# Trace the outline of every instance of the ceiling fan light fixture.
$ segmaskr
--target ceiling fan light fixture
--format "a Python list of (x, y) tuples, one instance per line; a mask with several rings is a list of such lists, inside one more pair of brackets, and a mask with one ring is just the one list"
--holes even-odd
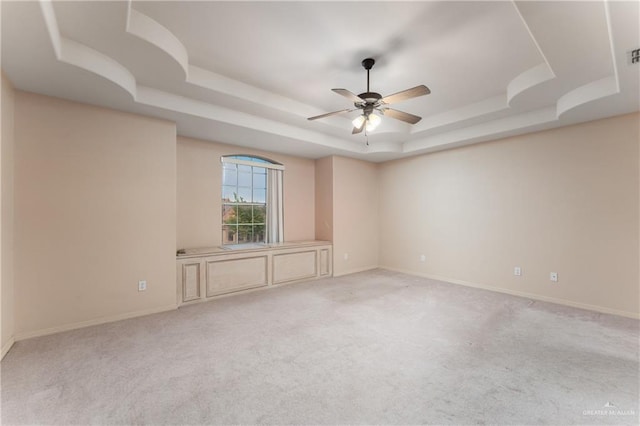
[(352, 122), (354, 128), (360, 129), (362, 126), (366, 118), (364, 115), (358, 115)]
[(367, 118), (366, 125), (366, 131), (369, 132), (374, 131), (378, 126), (381, 122), (381, 117), (375, 114), (371, 113)]

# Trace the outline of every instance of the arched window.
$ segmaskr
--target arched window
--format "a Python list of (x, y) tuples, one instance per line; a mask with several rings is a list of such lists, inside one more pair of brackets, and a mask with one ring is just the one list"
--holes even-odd
[(222, 184), (222, 245), (273, 242), (282, 242), (282, 177), (283, 165), (268, 159), (256, 156), (238, 155), (222, 156), (223, 169)]

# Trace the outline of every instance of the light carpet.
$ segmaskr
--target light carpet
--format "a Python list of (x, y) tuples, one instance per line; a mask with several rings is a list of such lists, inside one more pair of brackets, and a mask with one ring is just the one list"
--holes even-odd
[(229, 297), (168, 312), (18, 342), (2, 362), (2, 424), (500, 424), (639, 424), (638, 321), (540, 302), (382, 270), (366, 272)]

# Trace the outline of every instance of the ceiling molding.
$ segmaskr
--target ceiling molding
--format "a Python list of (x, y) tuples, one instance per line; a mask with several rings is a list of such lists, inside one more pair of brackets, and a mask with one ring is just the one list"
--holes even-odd
[(166, 28), (151, 18), (133, 8), (130, 0), (128, 4), (128, 18), (126, 31), (150, 43), (163, 51), (180, 65), (185, 74), (185, 81), (203, 88), (236, 97), (253, 102), (268, 103), (272, 106), (289, 113), (307, 117), (299, 113), (300, 109), (307, 110), (308, 114), (320, 114), (322, 111), (309, 106), (238, 81), (220, 75), (199, 67), (190, 64), (187, 51), (177, 37)]
[(189, 73), (189, 63), (187, 50), (177, 37), (167, 29), (148, 16), (132, 8), (131, 0), (127, 1), (126, 31), (154, 45), (163, 51), (178, 63), (183, 70), (186, 78)]
[[(267, 149), (257, 137), (290, 154), (315, 157), (334, 153), (381, 161), (461, 146), (529, 131), (550, 128), (640, 109), (640, 94), (629, 92), (637, 86), (640, 67), (622, 69), (626, 52), (640, 45), (640, 39), (628, 16), (638, 15), (638, 3), (598, 1), (581, 4), (566, 2), (476, 2), (464, 7), (456, 2), (398, 3), (387, 9), (384, 3), (376, 3), (354, 22), (382, 19), (381, 12), (398, 17), (403, 29), (381, 28), (372, 38), (385, 48), (376, 55), (376, 91), (385, 92), (425, 82), (432, 90), (431, 95), (410, 100), (398, 108), (424, 117), (415, 126), (385, 118), (375, 133), (351, 135), (351, 113), (310, 122), (306, 118), (350, 106), (330, 91), (331, 87), (360, 87), (364, 73), (359, 63), (362, 52), (371, 52), (370, 42), (351, 26), (333, 25), (331, 32), (323, 31), (326, 17), (352, 8), (351, 3), (331, 2), (320, 4), (293, 2), (285, 9), (267, 2), (250, 7), (241, 2), (208, 2), (179, 5), (172, 1), (147, 3), (71, 2), (40, 1), (32, 6), (29, 2), (3, 2), (3, 69), (17, 88), (176, 121), (179, 134)], [(303, 27), (295, 14), (310, 17)], [(216, 25), (198, 27), (198, 22), (217, 21)]]
[(136, 84), (135, 77), (123, 66), (113, 59), (98, 51), (73, 40), (61, 36), (53, 8), (51, 0), (40, 0), (40, 4), (48, 31), (57, 59), (62, 62), (84, 69), (102, 77), (114, 83), (129, 93), (134, 100), (136, 99)]
[[(126, 31), (148, 42), (163, 51), (183, 68), (186, 82), (209, 90), (232, 96), (251, 102), (268, 105), (284, 112), (305, 118), (309, 116), (322, 114), (323, 111), (285, 97), (277, 95), (262, 89), (225, 77), (202, 68), (190, 64), (187, 50), (177, 37), (165, 27), (150, 17), (132, 7), (132, 1), (128, 0)], [(344, 125), (343, 119), (339, 124)]]
[[(546, 56), (537, 39), (534, 35), (527, 21), (520, 10), (517, 5), (516, 0), (511, 0), (511, 3), (516, 11), (531, 40), (535, 45), (538, 52), (543, 59), (547, 69), (546, 71), (553, 79), (556, 75), (552, 68), (550, 63)], [(531, 71), (532, 69), (528, 70)]]
[(524, 128), (529, 128), (558, 120), (555, 107), (550, 107), (522, 114), (494, 120), (456, 130), (426, 138), (409, 142), (405, 144), (405, 153), (417, 153), (432, 152), (446, 146), (457, 147), (464, 143), (468, 144), (482, 142), (487, 140), (506, 136), (511, 132)]
[(553, 79), (556, 77), (548, 63), (544, 62), (535, 67), (529, 69), (510, 81), (507, 87), (507, 104), (511, 105), (514, 98), (528, 90)]
[(559, 98), (557, 102), (557, 113), (558, 117), (562, 116), (566, 112), (577, 107), (602, 98), (616, 94), (620, 92), (620, 85), (613, 39), (612, 28), (609, 5), (609, 0), (604, 0), (603, 6), (607, 29), (608, 43), (613, 71), (613, 75), (588, 83), (575, 89)]
[[(330, 137), (311, 131), (248, 114), (148, 87), (137, 85), (135, 78), (123, 65), (103, 53), (77, 42), (61, 36), (50, 0), (39, 0), (50, 37), (59, 61), (78, 67), (107, 79), (127, 91), (137, 103), (174, 111), (261, 131), (290, 138), (299, 138), (328, 147), (357, 152), (363, 152), (367, 150), (357, 145), (347, 144), (342, 139)], [(159, 24), (131, 8), (127, 16), (129, 21), (127, 26), (135, 28), (135, 35), (143, 34), (145, 40), (153, 39), (153, 44), (160, 47), (179, 63), (182, 56), (186, 59), (186, 52), (179, 41)], [(205, 70), (197, 70), (202, 75), (206, 75), (210, 79), (215, 76), (207, 74)], [(192, 69), (185, 61), (183, 68)], [(397, 147), (392, 147), (392, 151), (397, 153)], [(171, 54), (177, 52), (178, 59)]]
[(588, 83), (569, 92), (558, 99), (557, 104), (557, 114), (558, 118), (568, 111), (577, 107), (588, 103), (614, 94), (619, 93), (619, 86), (615, 76), (608, 76), (596, 81)]

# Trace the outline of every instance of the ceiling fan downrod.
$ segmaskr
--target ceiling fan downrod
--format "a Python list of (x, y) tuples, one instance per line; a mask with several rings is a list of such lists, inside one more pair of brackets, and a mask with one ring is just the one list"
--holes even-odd
[(376, 61), (372, 58), (366, 58), (361, 62), (362, 66), (366, 69), (367, 73), (367, 92), (370, 92), (370, 82), (369, 73)]
[[(370, 71), (375, 63), (375, 60), (372, 58), (365, 58), (361, 63), (367, 72), (367, 91), (358, 95), (361, 101), (365, 101), (362, 106), (372, 105), (383, 97), (378, 93), (370, 91)], [(360, 107), (356, 101), (354, 104), (356, 107)]]

